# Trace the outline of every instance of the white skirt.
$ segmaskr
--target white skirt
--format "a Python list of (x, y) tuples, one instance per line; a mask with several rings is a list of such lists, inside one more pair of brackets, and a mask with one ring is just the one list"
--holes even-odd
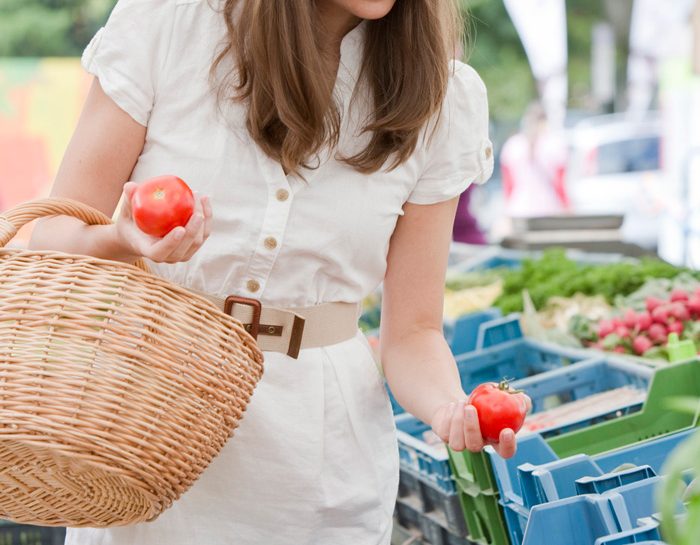
[(265, 372), (239, 428), (232, 439), (189, 491), (154, 522), (109, 529), (68, 529), (66, 545), (389, 545), (392, 517), (398, 484), (398, 456), (392, 412), (381, 377), (364, 336), (359, 331), (356, 338), (331, 346), (303, 351), (298, 361), (277, 353), (266, 353)]

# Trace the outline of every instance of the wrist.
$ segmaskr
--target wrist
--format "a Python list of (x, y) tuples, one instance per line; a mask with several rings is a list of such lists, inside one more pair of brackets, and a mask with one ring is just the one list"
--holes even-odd
[(454, 403), (467, 402), (469, 398), (467, 394), (463, 392), (459, 393), (456, 392), (444, 397), (443, 397), (433, 405), (431, 412), (430, 411), (431, 418), (434, 418), (440, 411), (446, 409), (444, 408)]
[(99, 229), (95, 238), (95, 243), (99, 248), (100, 252), (109, 259), (128, 263), (132, 263), (141, 257), (129, 243), (122, 237), (119, 229), (116, 224), (101, 226), (94, 226), (93, 229)]

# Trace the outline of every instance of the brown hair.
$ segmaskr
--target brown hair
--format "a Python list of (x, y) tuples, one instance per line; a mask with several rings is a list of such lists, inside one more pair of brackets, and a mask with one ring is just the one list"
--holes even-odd
[[(212, 67), (213, 73), (228, 55), (234, 55), (236, 70), (221, 82), (220, 94), (248, 102), (247, 129), (254, 140), (269, 156), (280, 162), (287, 172), (298, 173), (299, 167), (310, 168), (310, 163), (325, 145), (335, 148), (339, 139), (340, 112), (333, 99), (333, 80), (317, 76), (328, 72), (319, 43), (320, 29), (313, 0), (225, 0), (223, 8), (229, 40)], [(397, 0), (391, 11), (381, 19), (368, 21), (360, 76), (368, 86), (373, 102), (371, 113), (363, 129), (371, 135), (368, 145), (358, 153), (341, 159), (360, 172), (370, 173), (379, 170), (391, 156), (389, 167), (394, 168), (408, 159), (415, 149), (422, 130), (440, 109), (447, 89), (451, 60), (459, 42), (462, 26), (455, 0)]]

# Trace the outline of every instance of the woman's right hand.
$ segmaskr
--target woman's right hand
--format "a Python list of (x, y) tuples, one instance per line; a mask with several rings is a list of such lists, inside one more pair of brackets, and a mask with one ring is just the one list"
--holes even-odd
[(177, 227), (162, 238), (153, 237), (141, 231), (136, 224), (133, 218), (131, 202), (134, 193), (138, 186), (133, 182), (129, 182), (124, 185), (123, 192), (123, 204), (115, 225), (118, 241), (125, 251), (136, 258), (143, 257), (158, 263), (174, 263), (188, 261), (207, 239), (211, 232), (211, 226), (212, 212), (208, 197), (195, 194), (195, 210), (187, 225), (183, 227)]

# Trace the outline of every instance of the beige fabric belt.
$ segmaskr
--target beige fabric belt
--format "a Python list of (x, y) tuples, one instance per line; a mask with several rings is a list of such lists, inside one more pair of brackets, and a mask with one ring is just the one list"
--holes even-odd
[(322, 347), (338, 343), (354, 337), (358, 330), (358, 321), (360, 314), (360, 305), (356, 303), (328, 303), (310, 307), (282, 309), (263, 305), (257, 300), (234, 296), (223, 298), (213, 296), (192, 290), (206, 298), (223, 311), (241, 322), (249, 333), (255, 338), (260, 350), (284, 353), (296, 359), (302, 349)]

